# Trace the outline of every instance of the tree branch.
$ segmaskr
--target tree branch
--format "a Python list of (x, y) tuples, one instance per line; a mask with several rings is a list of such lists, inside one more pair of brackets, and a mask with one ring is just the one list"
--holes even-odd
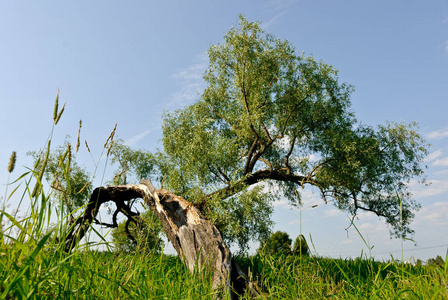
[(285, 158), (285, 165), (289, 172), (290, 174), (289, 158), (291, 155), (293, 151), (295, 144), (296, 136), (294, 136), (292, 141), (291, 144), (290, 149)]

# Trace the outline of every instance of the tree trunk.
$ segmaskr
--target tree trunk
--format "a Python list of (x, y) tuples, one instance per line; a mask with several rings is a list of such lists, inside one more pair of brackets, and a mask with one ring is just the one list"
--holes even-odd
[(133, 185), (112, 186), (97, 188), (93, 191), (90, 201), (83, 216), (79, 218), (68, 233), (65, 246), (66, 251), (70, 251), (84, 235), (86, 231), (98, 213), (100, 205), (108, 201), (120, 202), (141, 197), (160, 220), (167, 236), (180, 257), (187, 265), (192, 273), (196, 267), (200, 268), (205, 267), (211, 270), (213, 275), (212, 282), (213, 287), (219, 289), (220, 297), (224, 294), (230, 295), (230, 299), (238, 299), (248, 287), (255, 296), (259, 293), (249, 281), (247, 277), (233, 260), (230, 250), (225, 244), (218, 229), (208, 221), (202, 213), (191, 203), (167, 190), (161, 189), (155, 189), (149, 180), (142, 180), (141, 184)]

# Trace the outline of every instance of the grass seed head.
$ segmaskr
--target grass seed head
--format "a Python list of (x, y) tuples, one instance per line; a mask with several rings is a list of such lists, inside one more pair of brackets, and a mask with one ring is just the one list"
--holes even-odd
[(10, 158), (7, 170), (8, 170), (9, 174), (10, 173), (14, 170), (16, 161), (16, 153), (17, 152), (13, 151)]
[(64, 104), (57, 116), (54, 123), (56, 125), (59, 121), (64, 111), (66, 103), (64, 103)]
[(89, 153), (91, 153), (90, 149), (86, 140), (85, 139), (85, 144), (87, 149)]
[(80, 144), (80, 133), (82, 125), (82, 120), (79, 121), (79, 126), (77, 140), (76, 148), (76, 152), (78, 152)]
[(57, 94), (55, 101), (53, 116), (53, 120), (56, 121), (57, 116), (58, 112), (58, 108), (59, 94), (59, 88)]
[(117, 123), (116, 123), (113, 130), (112, 131), (110, 135), (107, 139), (104, 145), (104, 149), (106, 147), (109, 141), (113, 141), (114, 136), (116, 131), (117, 125)]

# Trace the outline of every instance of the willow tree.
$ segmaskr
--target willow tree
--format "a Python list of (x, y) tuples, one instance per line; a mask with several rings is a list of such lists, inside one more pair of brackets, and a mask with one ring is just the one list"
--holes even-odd
[(148, 180), (139, 185), (112, 186), (94, 189), (85, 214), (77, 222), (67, 237), (69, 251), (84, 234), (87, 224), (91, 223), (102, 203), (112, 200), (119, 206), (124, 201), (138, 197), (142, 197), (161, 222), (168, 238), (193, 272), (196, 263), (210, 266), (215, 270), (213, 280), (215, 287), (223, 283), (226, 291), (237, 297), (249, 284), (232, 259), (226, 242), (238, 242), (243, 249), (250, 238), (259, 239), (266, 238), (271, 222), (272, 203), (281, 191), (294, 205), (298, 200), (296, 190), (311, 185), (319, 190), (323, 200), (354, 216), (360, 211), (368, 211), (384, 218), (393, 235), (411, 233), (410, 222), (419, 206), (411, 197), (407, 184), (413, 177), (423, 177), (422, 161), (427, 153), (426, 144), (416, 131), (416, 124), (387, 124), (374, 128), (358, 124), (350, 107), (351, 86), (338, 81), (337, 71), (333, 67), (298, 53), (288, 41), (277, 39), (263, 31), (257, 23), (252, 23), (241, 17), (238, 25), (226, 34), (222, 43), (211, 46), (208, 52), (209, 64), (204, 75), (207, 86), (196, 103), (163, 116), (163, 150), (153, 156), (149, 169), (158, 168), (163, 188), (157, 190)]
[[(183, 109), (164, 115), (163, 131), (164, 163), (162, 173), (166, 174), (166, 185), (174, 192), (187, 197), (204, 209), (205, 213), (220, 225), (224, 235), (240, 237), (237, 227), (227, 221), (232, 220), (233, 212), (250, 214), (250, 209), (238, 209), (245, 206), (239, 200), (248, 201), (244, 194), (248, 192), (261, 209), (265, 209), (273, 198), (263, 196), (270, 188), (249, 188), (261, 182), (271, 182), (276, 186), (275, 193), (282, 191), (292, 204), (299, 200), (294, 190), (310, 185), (319, 190), (323, 200), (354, 216), (360, 211), (368, 211), (384, 218), (393, 235), (413, 233), (409, 225), (419, 205), (412, 199), (408, 184), (410, 179), (423, 176), (422, 162), (427, 152), (425, 142), (416, 131), (416, 124), (396, 124), (390, 123), (373, 128), (358, 123), (350, 107), (350, 97), (354, 87), (338, 81), (338, 72), (331, 66), (298, 53), (288, 41), (277, 39), (263, 31), (257, 23), (252, 23), (241, 17), (239, 26), (230, 30), (221, 44), (211, 46), (208, 52), (209, 64), (204, 76), (207, 86), (197, 102)], [(251, 216), (258, 216), (257, 222), (266, 221), (269, 215), (255, 212)], [(262, 229), (255, 226), (246, 226), (245, 233)]]

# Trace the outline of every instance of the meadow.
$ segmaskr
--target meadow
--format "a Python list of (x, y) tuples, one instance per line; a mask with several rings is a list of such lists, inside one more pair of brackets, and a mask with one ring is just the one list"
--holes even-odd
[[(41, 154), (40, 171), (35, 167), (18, 177), (13, 183), (22, 183), (23, 190), (16, 187), (9, 194), (6, 188), (0, 215), (0, 299), (214, 299), (215, 293), (210, 284), (210, 270), (200, 269), (191, 274), (179, 257), (152, 252), (140, 251), (129, 253), (116, 251), (101, 234), (93, 229), (100, 242), (81, 242), (70, 254), (64, 251), (64, 236), (69, 231), (71, 214), (65, 214), (64, 203), (54, 206), (51, 188), (44, 192), (43, 173), (50, 149), (54, 126), (44, 149)], [(430, 265), (414, 266), (395, 261), (387, 262), (378, 262), (361, 254), (362, 259), (335, 259), (312, 256), (266, 256), (261, 254), (252, 256), (240, 256), (235, 258), (262, 293), (258, 299), (448, 299), (448, 253), (444, 265)], [(18, 207), (25, 207), (23, 218), (12, 212), (7, 212), (5, 204), (14, 197), (19, 199)], [(64, 111), (58, 109), (56, 100), (54, 119), (55, 126)], [(14, 154), (7, 169), (10, 174), (14, 168), (15, 158)], [(70, 161), (68, 157), (65, 170), (70, 170)], [(249, 299), (249, 295), (243, 295), (241, 299)], [(97, 251), (99, 245), (106, 251)], [(12, 186), (8, 178), (7, 187)], [(109, 150), (105, 143), (105, 150)]]
[[(1, 299), (213, 299), (214, 294), (207, 276), (207, 270), (199, 270), (192, 275), (177, 256), (152, 253), (124, 253), (78, 250), (68, 255), (47, 245), (41, 240), (37, 244), (32, 242), (12, 245), (3, 245), (0, 250)], [(237, 257), (237, 261), (246, 269), (263, 294), (258, 299), (448, 299), (448, 274), (446, 266), (423, 265), (418, 267), (392, 262), (378, 262), (368, 259), (335, 259), (315, 257), (283, 256), (246, 256)], [(250, 299), (247, 295), (242, 299)]]

